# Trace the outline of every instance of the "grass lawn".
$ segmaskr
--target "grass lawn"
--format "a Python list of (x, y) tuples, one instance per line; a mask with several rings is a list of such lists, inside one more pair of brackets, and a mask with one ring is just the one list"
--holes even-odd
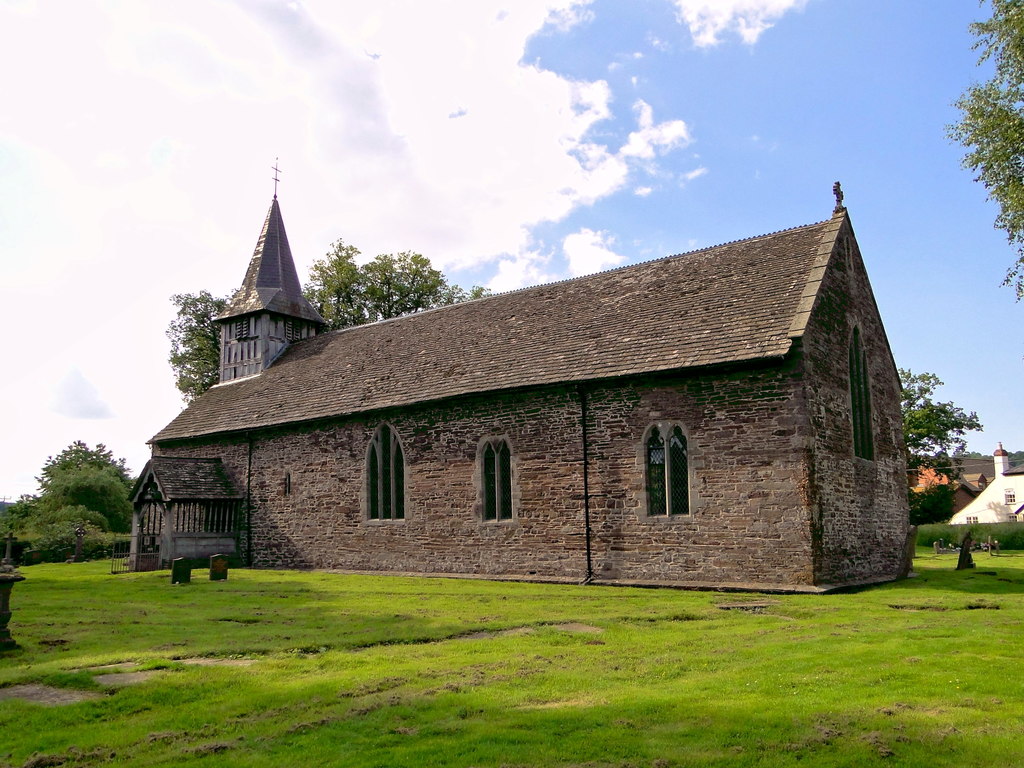
[[(93, 699), (63, 706), (0, 699), (0, 766), (382, 766), (858, 766), (1016, 766), (1024, 759), (1024, 554), (978, 555), (976, 571), (955, 572), (956, 556), (920, 553), (914, 579), (848, 594), (773, 596), (234, 569), (226, 582), (208, 582), (199, 571), (190, 585), (170, 586), (168, 572), (109, 576), (106, 563), (33, 566), (13, 591), (11, 631), (23, 648), (0, 656), (0, 688), (32, 683), (100, 693)], [(122, 662), (156, 672), (137, 685), (113, 688), (98, 683), (95, 667)], [(198, 658), (237, 662), (232, 664), (188, 664)], [(755, 602), (744, 610), (719, 606)]]

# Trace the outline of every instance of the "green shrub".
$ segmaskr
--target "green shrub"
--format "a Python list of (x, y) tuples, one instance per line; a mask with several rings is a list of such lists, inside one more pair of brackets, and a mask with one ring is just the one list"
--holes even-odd
[(114, 543), (128, 537), (102, 530), (106, 522), (102, 515), (80, 506), (64, 507), (48, 516), (46, 520), (38, 523), (34, 527), (26, 536), (25, 547), (41, 551), (45, 562), (59, 562), (75, 555), (77, 537), (75, 531), (80, 524), (85, 530), (82, 546), (82, 559), (96, 559), (110, 556)]
[(1024, 523), (990, 523), (966, 525), (932, 524), (919, 526), (917, 534), (917, 546), (931, 548), (935, 541), (941, 540), (948, 545), (959, 546), (966, 532), (970, 531), (972, 538), (979, 543), (987, 541), (989, 536), (999, 542), (1001, 550), (1024, 550)]

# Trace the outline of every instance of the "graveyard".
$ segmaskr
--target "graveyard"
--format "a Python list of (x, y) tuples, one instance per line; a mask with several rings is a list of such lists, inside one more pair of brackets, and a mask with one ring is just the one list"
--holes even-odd
[(10, 632), (19, 647), (0, 655), (0, 766), (281, 766), (575, 766), (1010, 765), (1018, 759), (1024, 685), (1016, 672), (1024, 613), (1024, 555), (976, 553), (974, 569), (956, 571), (957, 556), (919, 549), (915, 578), (859, 591), (826, 595), (727, 593), (229, 568), (224, 579), (194, 568), (187, 583), (173, 584), (170, 571), (110, 575), (108, 562), (28, 566), (12, 594)]

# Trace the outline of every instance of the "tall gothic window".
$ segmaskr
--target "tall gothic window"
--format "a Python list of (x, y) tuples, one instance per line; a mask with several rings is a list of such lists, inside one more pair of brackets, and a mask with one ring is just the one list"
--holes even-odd
[(645, 446), (647, 502), (649, 515), (666, 515), (689, 514), (689, 470), (687, 440), (680, 427), (665, 427), (667, 442), (659, 426), (653, 426)]
[(368, 517), (375, 520), (404, 519), (404, 461), (402, 449), (396, 433), (392, 428), (385, 424), (377, 429), (370, 443), (367, 459), (367, 495)]
[(849, 350), (849, 372), (851, 396), (851, 411), (854, 451), (855, 456), (870, 460), (874, 459), (870, 394), (870, 386), (866, 356), (861, 340), (860, 328), (854, 328)]
[(481, 456), (483, 481), (483, 516), (485, 520), (505, 520), (512, 519), (512, 487), (511, 454), (508, 444), (503, 438), (486, 442)]

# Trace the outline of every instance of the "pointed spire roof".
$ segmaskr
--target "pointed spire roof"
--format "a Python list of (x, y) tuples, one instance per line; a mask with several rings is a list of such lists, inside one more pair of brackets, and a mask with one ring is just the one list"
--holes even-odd
[(319, 323), (326, 324), (322, 317), (303, 295), (291, 253), (278, 201), (275, 195), (244, 279), (241, 286), (230, 300), (226, 309), (217, 319), (222, 320), (255, 312), (266, 311)]

